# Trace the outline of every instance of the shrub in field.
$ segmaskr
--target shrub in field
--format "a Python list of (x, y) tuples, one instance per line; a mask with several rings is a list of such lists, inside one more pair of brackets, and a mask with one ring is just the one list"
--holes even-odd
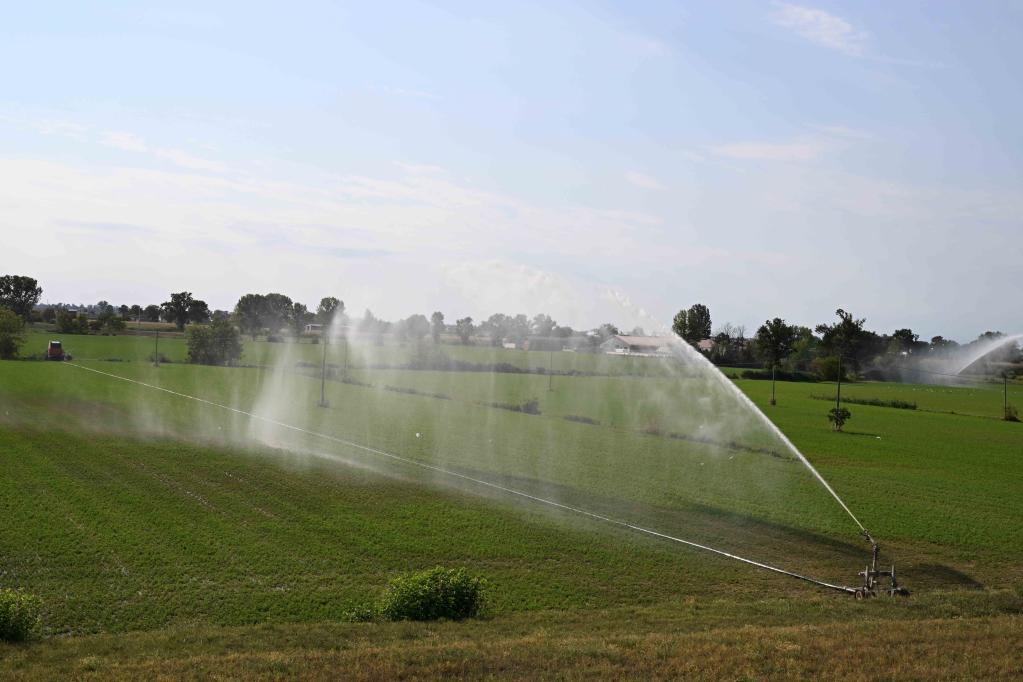
[(1017, 408), (1010, 404), (1005, 406), (1004, 420), (1012, 422), (1019, 422), (1020, 420)]
[(389, 620), (414, 620), (419, 621), (443, 619), (458, 620), (485, 615), (489, 605), (487, 582), (483, 577), (470, 575), (464, 568), (448, 569), (438, 567), (429, 570), (403, 575), (392, 580), (378, 607), (380, 615)]
[(238, 330), (228, 320), (215, 320), (208, 326), (195, 325), (189, 328), (186, 335), (188, 348), (188, 359), (190, 363), (210, 365), (230, 365), (236, 363), (242, 354), (242, 347)]
[(23, 641), (32, 635), (38, 628), (40, 621), (41, 600), (36, 596), (17, 590), (6, 588), (0, 588), (0, 640), (7, 641)]
[(847, 408), (841, 407), (839, 408), (832, 408), (828, 414), (828, 418), (832, 425), (834, 431), (841, 431), (846, 421), (848, 421), (851, 417), (851, 413)]

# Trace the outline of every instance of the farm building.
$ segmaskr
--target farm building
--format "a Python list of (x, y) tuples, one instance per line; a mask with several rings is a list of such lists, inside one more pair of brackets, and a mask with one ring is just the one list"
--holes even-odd
[(600, 346), (601, 350), (606, 353), (621, 354), (666, 355), (669, 351), (668, 347), (672, 340), (668, 337), (622, 335), (616, 335), (611, 337)]

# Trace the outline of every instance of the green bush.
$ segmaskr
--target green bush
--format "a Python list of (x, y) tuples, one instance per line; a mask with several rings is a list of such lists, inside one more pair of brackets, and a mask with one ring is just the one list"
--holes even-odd
[(392, 580), (378, 607), (379, 614), (387, 620), (410, 620), (421, 621), (443, 619), (459, 620), (486, 615), (489, 605), (487, 582), (483, 577), (470, 575), (464, 568), (448, 569), (438, 567), (424, 571), (403, 575)]
[(842, 407), (838, 408), (833, 408), (829, 411), (828, 418), (832, 425), (834, 431), (841, 431), (846, 421), (848, 421), (851, 417), (851, 413), (847, 408)]
[(41, 600), (36, 596), (17, 590), (6, 588), (0, 588), (0, 640), (7, 641), (23, 641), (32, 635), (39, 627), (40, 619)]

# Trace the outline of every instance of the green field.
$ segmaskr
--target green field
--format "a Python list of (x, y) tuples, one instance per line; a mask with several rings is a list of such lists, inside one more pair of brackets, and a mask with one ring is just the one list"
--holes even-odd
[[(335, 676), (343, 669), (355, 678), (403, 675), (655, 677), (869, 676), (860, 657), (881, 648), (878, 677), (1011, 677), (1023, 674), (1015, 651), (1023, 644), (1023, 460), (1023, 425), (1000, 421), (1001, 386), (956, 388), (870, 383), (843, 386), (843, 395), (916, 402), (917, 411), (855, 405), (845, 433), (829, 431), (825, 403), (810, 396), (834, 393), (830, 384), (778, 383), (778, 406), (768, 407), (769, 381), (735, 382), (812, 461), (881, 543), (914, 593), (909, 599), (856, 602), (845, 596), (418, 466), (424, 464), (693, 540), (844, 584), (854, 583), (869, 551), (852, 522), (771, 432), (700, 374), (663, 366), (650, 359), (444, 347), (457, 360), (581, 372), (578, 376), (394, 369), (414, 356), (412, 348), (353, 349), (347, 382), (326, 381), (329, 408), (317, 407), (320, 383), (312, 367), (324, 350), (319, 345), (246, 343), (245, 368), (185, 366), (183, 339), (160, 339), (161, 350), (175, 362), (154, 369), (147, 361), (153, 337), (66, 337), (76, 363), (0, 362), (0, 429), (4, 474), (0, 482), (0, 586), (24, 587), (45, 599), (44, 638), (23, 646), (0, 645), (0, 668), (30, 679), (229, 675), (234, 677)], [(375, 597), (395, 573), (436, 565), (468, 566), (492, 581), (496, 613), (488, 620), (463, 623), (344, 623), (346, 611)], [(268, 424), (236, 412), (157, 390), (156, 386), (263, 416), (347, 443)], [(535, 400), (536, 415), (505, 409)], [(410, 461), (397, 461), (350, 444), (372, 447)], [(151, 386), (128, 383), (84, 368), (129, 378)], [(1010, 400), (1023, 405), (1021, 386), (1014, 385)], [(29, 342), (43, 347), (47, 335), (35, 333)]]

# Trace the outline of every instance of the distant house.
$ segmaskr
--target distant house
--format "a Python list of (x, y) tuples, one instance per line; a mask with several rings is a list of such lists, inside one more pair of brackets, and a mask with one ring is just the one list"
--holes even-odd
[(671, 337), (665, 337), (623, 335), (616, 335), (611, 337), (599, 346), (604, 353), (615, 354), (648, 355), (667, 355), (670, 351)]
[(716, 344), (714, 340), (708, 338), (700, 341), (696, 344), (697, 349), (704, 353), (708, 353), (712, 351)]
[(322, 335), (324, 325), (317, 323), (313, 323), (305, 325), (304, 332), (305, 334), (316, 335)]

